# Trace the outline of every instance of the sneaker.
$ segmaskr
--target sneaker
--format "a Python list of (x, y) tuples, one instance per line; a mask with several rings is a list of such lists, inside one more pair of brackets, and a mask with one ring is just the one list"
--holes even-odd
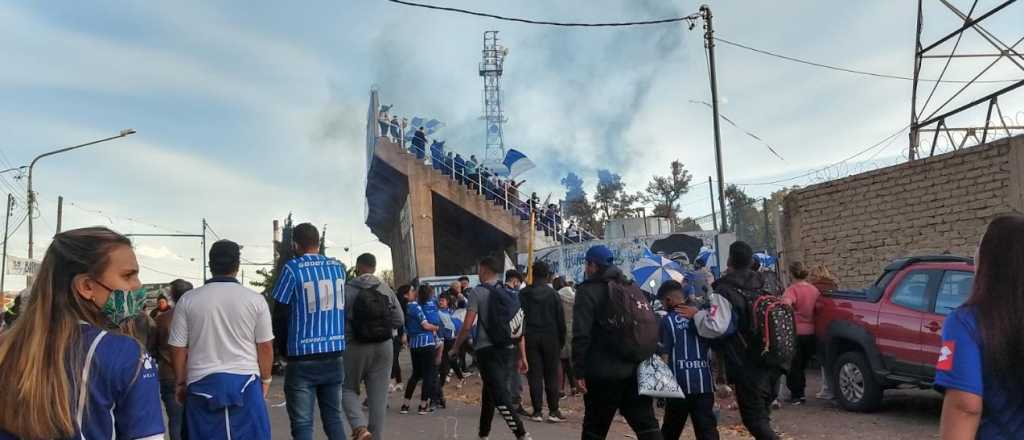
[(567, 398), (567, 394), (563, 392), (561, 392), (559, 398), (559, 400), (565, 400)]
[(358, 427), (353, 430), (352, 440), (372, 440), (373, 437), (366, 427)]
[(420, 415), (424, 415), (432, 413), (436, 410), (435, 409), (432, 405), (420, 405), (418, 408), (418, 414)]
[(520, 405), (516, 410), (516, 414), (520, 416), (521, 417), (531, 417), (533, 416), (529, 413)]
[(394, 391), (399, 392), (405, 391), (404, 390), (404, 385), (401, 383), (399, 383), (394, 386)]
[(534, 412), (533, 414), (529, 416), (530, 419), (535, 422), (543, 422), (544, 420), (543, 416), (541, 412)]
[(400, 408), (400, 414), (407, 414), (410, 412), (410, 408), (409, 405), (403, 404)]
[(777, 410), (777, 409), (781, 409), (782, 406), (778, 399), (775, 399), (771, 404), (771, 408)]
[(520, 437), (517, 437), (517, 440), (533, 440), (531, 436), (527, 433)]
[(566, 420), (564, 416), (559, 412), (555, 412), (548, 415), (547, 422), (552, 423), (558, 423), (562, 422)]
[(823, 390), (819, 392), (814, 396), (818, 399), (823, 400), (834, 400), (835, 398), (834, 394)]
[(445, 409), (447, 408), (446, 401), (443, 399), (435, 403), (436, 408)]
[(798, 406), (806, 404), (806, 398), (796, 398), (794, 399), (790, 399), (787, 403), (793, 406)]
[(393, 384), (389, 384), (388, 389), (388, 393), (390, 394), (394, 392), (396, 387), (396, 385), (392, 383)]
[(465, 383), (465, 379), (461, 379), (456, 385), (456, 389), (459, 390), (460, 390), (464, 387)]

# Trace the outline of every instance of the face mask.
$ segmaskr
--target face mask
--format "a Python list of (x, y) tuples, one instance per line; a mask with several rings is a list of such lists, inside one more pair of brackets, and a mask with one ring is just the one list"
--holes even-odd
[(142, 310), (145, 302), (146, 295), (144, 290), (140, 289), (136, 291), (127, 291), (120, 289), (112, 289), (97, 281), (97, 283), (111, 292), (106, 302), (102, 308), (103, 314), (108, 317), (113, 324), (120, 325), (125, 321), (132, 318)]

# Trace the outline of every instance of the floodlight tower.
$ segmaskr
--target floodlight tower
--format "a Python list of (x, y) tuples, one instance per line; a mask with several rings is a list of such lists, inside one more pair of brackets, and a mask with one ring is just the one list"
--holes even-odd
[(502, 95), (500, 85), (504, 59), (508, 53), (508, 49), (500, 45), (497, 35), (499, 31), (484, 31), (482, 60), (479, 66), (479, 75), (484, 79), (483, 102), (483, 113), (482, 118), (485, 122), (485, 153), (483, 163), (491, 165), (501, 163), (505, 155), (505, 148), (503, 140), (503, 125), (507, 120), (501, 107)]

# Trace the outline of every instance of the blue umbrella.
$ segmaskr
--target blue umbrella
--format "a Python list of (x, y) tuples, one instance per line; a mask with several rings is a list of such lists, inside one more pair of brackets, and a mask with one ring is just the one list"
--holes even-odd
[(777, 263), (777, 259), (765, 252), (757, 252), (752, 256), (760, 262), (761, 267), (770, 269), (774, 269)]
[(717, 261), (715, 250), (710, 247), (704, 246), (700, 251), (696, 259), (704, 261), (705, 266), (709, 267), (709, 268), (718, 266)]
[(641, 289), (651, 294), (655, 294), (663, 282), (670, 280), (675, 280), (679, 282), (683, 282), (684, 276), (684, 270), (679, 264), (673, 261), (655, 254), (648, 249), (644, 251), (644, 257), (637, 261), (633, 267), (632, 274)]

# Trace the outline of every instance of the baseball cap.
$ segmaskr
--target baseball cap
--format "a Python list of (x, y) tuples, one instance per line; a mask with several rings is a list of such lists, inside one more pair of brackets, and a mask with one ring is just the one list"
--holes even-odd
[(210, 262), (232, 263), (240, 260), (240, 254), (241, 246), (232, 241), (224, 239), (216, 242), (210, 247), (209, 254)]
[(610, 249), (604, 245), (595, 245), (588, 249), (585, 255), (585, 260), (587, 261), (603, 267), (613, 264), (614, 257)]

